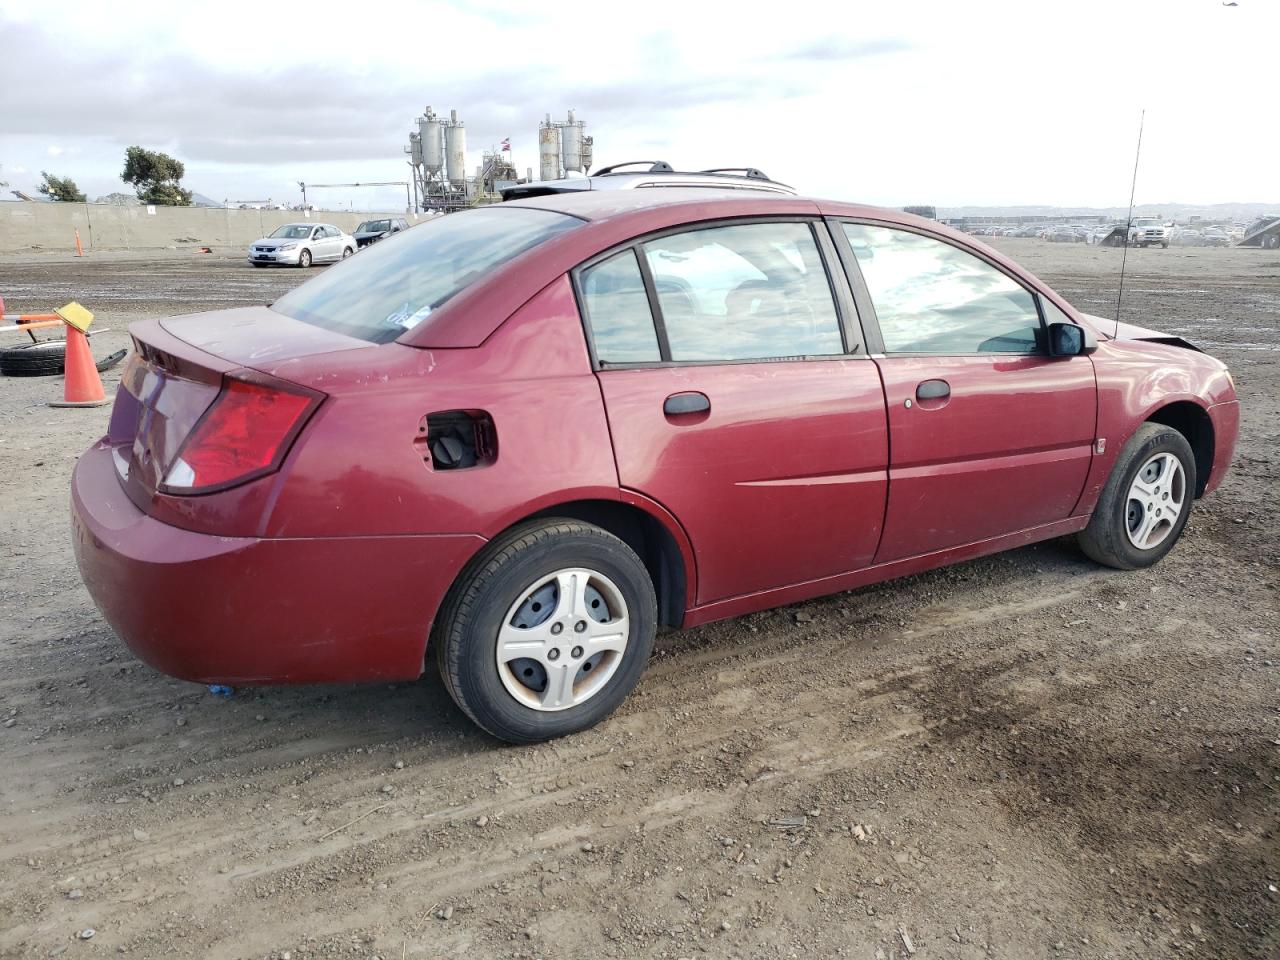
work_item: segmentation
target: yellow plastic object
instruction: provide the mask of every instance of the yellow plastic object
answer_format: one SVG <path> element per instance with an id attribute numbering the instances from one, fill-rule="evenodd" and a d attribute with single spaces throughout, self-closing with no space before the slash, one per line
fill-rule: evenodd
<path id="1" fill-rule="evenodd" d="M 56 308 L 54 312 L 64 321 L 71 326 L 83 332 L 87 331 L 94 318 L 94 314 L 74 300 L 61 308 Z"/>

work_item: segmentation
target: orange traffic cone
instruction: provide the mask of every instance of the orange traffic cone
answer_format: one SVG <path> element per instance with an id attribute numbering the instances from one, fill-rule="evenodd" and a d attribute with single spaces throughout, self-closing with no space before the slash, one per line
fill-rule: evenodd
<path id="1" fill-rule="evenodd" d="M 50 401 L 48 405 L 56 407 L 88 407 L 104 405 L 110 402 L 106 397 L 86 336 L 80 329 L 68 324 L 66 342 L 64 399 L 60 401 Z"/>

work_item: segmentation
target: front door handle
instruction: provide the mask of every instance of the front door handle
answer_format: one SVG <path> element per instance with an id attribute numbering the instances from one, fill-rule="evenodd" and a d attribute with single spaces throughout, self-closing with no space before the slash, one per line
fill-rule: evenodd
<path id="1" fill-rule="evenodd" d="M 917 386 L 915 394 L 917 400 L 943 399 L 950 396 L 950 387 L 947 381 L 939 379 L 931 379 L 922 382 Z"/>
<path id="2" fill-rule="evenodd" d="M 663 409 L 665 415 L 672 416 L 686 414 L 703 413 L 710 410 L 710 400 L 706 395 L 700 392 L 681 392 L 669 396 L 664 402 Z"/>

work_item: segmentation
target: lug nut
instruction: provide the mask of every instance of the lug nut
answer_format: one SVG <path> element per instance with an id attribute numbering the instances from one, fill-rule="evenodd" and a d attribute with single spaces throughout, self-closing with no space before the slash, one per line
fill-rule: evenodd
<path id="1" fill-rule="evenodd" d="M 553 635 L 559 635 L 563 630 L 563 624 L 557 622 L 551 626 L 550 631 Z"/>
<path id="2" fill-rule="evenodd" d="M 584 650 L 582 646 L 575 646 L 572 650 L 572 656 L 575 658 L 580 658 L 583 656 Z"/>
<path id="3" fill-rule="evenodd" d="M 574 628 L 576 632 L 581 633 L 586 631 L 587 627 L 586 621 L 578 621 Z"/>
<path id="4" fill-rule="evenodd" d="M 554 661 L 559 659 L 560 654 L 560 650 L 557 648 L 553 648 L 547 653 L 548 660 Z"/>

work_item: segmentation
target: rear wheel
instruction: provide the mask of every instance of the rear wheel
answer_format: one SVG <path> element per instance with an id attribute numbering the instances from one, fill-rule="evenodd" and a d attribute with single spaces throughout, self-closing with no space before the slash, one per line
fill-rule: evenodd
<path id="1" fill-rule="evenodd" d="M 1152 565 L 1170 551 L 1186 527 L 1196 487 L 1195 459 L 1189 444 L 1181 433 L 1160 424 L 1146 423 L 1139 428 L 1123 449 L 1102 492 L 1088 527 L 1078 537 L 1085 553 L 1097 562 L 1120 569 L 1130 570 Z"/>
<path id="2" fill-rule="evenodd" d="M 312 264 L 312 255 L 310 251 L 305 249 L 299 254 L 298 266 L 301 268 L 309 268 Z"/>
<path id="3" fill-rule="evenodd" d="M 440 672 L 452 697 L 467 716 L 493 736 L 515 743 L 537 742 L 584 730 L 608 716 L 635 686 L 649 659 L 656 629 L 656 597 L 644 564 L 624 542 L 598 527 L 571 520 L 546 520 L 525 525 L 493 543 L 461 576 L 443 607 L 433 638 Z"/>
<path id="4" fill-rule="evenodd" d="M 345 259 L 353 255 L 355 251 L 350 247 L 345 247 L 342 254 L 342 259 Z"/>
<path id="5" fill-rule="evenodd" d="M 1266 249 L 1280 249 L 1280 234 L 1273 234 L 1262 238 L 1261 245 Z"/>

